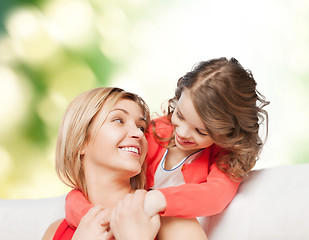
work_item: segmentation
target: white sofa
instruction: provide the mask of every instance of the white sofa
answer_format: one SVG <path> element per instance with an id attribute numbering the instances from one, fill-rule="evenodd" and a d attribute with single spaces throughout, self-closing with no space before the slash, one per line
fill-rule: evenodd
<path id="1" fill-rule="evenodd" d="M 295 240 L 309 240 L 309 164 L 299 164 L 252 171 L 247 179 L 243 181 L 236 196 L 229 206 L 220 214 L 210 217 L 208 236 L 209 240 Z M 0 200 L 0 240 L 40 240 L 49 224 L 58 219 L 64 217 L 64 203 L 65 195 L 53 198 L 37 199 Z"/>

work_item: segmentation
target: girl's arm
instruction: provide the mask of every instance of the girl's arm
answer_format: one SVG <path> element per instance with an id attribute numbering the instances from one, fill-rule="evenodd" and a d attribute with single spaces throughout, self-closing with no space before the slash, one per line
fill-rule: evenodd
<path id="1" fill-rule="evenodd" d="M 200 240 L 207 240 L 205 233 L 196 219 L 172 218 L 165 217 L 161 217 L 161 226 L 158 237 L 158 240 L 179 240 L 183 239 Z M 88 203 L 86 199 L 82 193 L 76 190 L 72 190 L 67 196 L 66 201 L 66 219 L 68 223 L 76 227 L 78 226 L 81 220 L 82 216 L 82 212 L 87 212 L 93 206 Z M 156 225 L 155 223 L 158 212 L 164 211 L 166 204 L 165 197 L 161 192 L 157 190 L 153 190 L 146 194 L 143 206 L 148 217 L 147 219 L 151 219 L 149 224 L 154 230 Z M 113 227 L 116 234 L 118 228 L 114 225 L 118 221 L 118 225 L 127 224 L 123 222 L 125 218 L 115 218 L 119 220 L 114 220 Z M 124 211 L 123 214 L 129 214 L 133 207 L 127 207 L 127 211 Z M 83 225 L 80 225 L 80 230 L 76 233 L 80 234 L 82 233 Z M 75 239 L 79 239 L 76 235 Z M 137 214 L 134 214 L 136 219 Z M 144 219 L 143 221 L 144 225 L 145 223 Z M 138 192 L 135 193 L 139 194 Z"/>
<path id="2" fill-rule="evenodd" d="M 234 197 L 239 186 L 240 182 L 233 181 L 224 173 L 219 170 L 214 163 L 212 166 L 206 182 L 198 183 L 188 183 L 178 186 L 164 188 L 156 190 L 162 193 L 166 202 L 166 209 L 160 212 L 161 216 L 167 216 L 191 218 L 202 216 L 209 216 L 220 213 L 231 201 Z M 149 207 L 151 209 L 156 207 L 161 203 L 153 202 L 155 206 Z"/>
<path id="3" fill-rule="evenodd" d="M 82 218 L 93 206 L 93 205 L 88 202 L 83 193 L 77 190 L 71 190 L 66 197 L 65 206 L 65 210 L 66 220 L 69 225 L 74 228 L 77 228 Z M 160 212 L 164 211 L 166 207 L 166 203 L 164 195 L 160 191 L 156 190 L 151 191 L 146 193 L 144 204 L 144 209 L 148 216 L 153 216 Z"/>
<path id="4" fill-rule="evenodd" d="M 81 219 L 93 206 L 93 205 L 89 203 L 83 194 L 83 193 L 78 190 L 74 189 L 67 194 L 65 202 L 65 217 L 67 222 L 71 227 L 76 228 L 79 224 L 80 223 Z"/>

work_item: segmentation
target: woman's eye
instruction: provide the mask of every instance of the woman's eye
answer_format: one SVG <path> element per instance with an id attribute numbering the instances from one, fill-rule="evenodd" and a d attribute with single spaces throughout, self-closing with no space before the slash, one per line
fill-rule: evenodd
<path id="1" fill-rule="evenodd" d="M 145 127 L 141 126 L 137 127 L 144 133 L 145 133 Z"/>
<path id="2" fill-rule="evenodd" d="M 123 120 L 120 118 L 116 118 L 115 120 L 114 118 L 112 122 L 121 123 L 123 123 Z"/>

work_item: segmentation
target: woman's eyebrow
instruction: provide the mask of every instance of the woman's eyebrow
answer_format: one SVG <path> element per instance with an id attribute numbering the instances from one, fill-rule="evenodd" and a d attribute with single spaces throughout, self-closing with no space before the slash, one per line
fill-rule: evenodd
<path id="1" fill-rule="evenodd" d="M 125 114 L 129 114 L 129 112 L 124 109 L 120 108 L 116 108 L 114 109 L 113 109 L 109 112 L 120 111 L 121 111 L 125 113 Z"/>
<path id="2" fill-rule="evenodd" d="M 120 108 L 116 108 L 112 110 L 111 109 L 110 113 L 116 111 L 121 111 L 127 115 L 129 115 L 129 112 L 127 110 Z M 137 120 L 142 121 L 146 123 L 147 123 L 146 118 L 145 117 L 141 117 Z"/>

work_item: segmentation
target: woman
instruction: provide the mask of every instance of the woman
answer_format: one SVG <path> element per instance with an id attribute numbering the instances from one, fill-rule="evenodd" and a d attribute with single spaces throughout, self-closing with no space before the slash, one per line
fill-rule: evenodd
<path id="1" fill-rule="evenodd" d="M 93 205 L 97 205 L 83 220 L 81 227 L 89 222 L 98 230 L 98 239 L 107 239 L 111 236 L 107 233 L 108 226 L 102 226 L 100 216 L 104 215 L 103 209 L 111 209 L 129 193 L 132 193 L 135 189 L 143 187 L 145 180 L 143 166 L 148 147 L 144 133 L 149 121 L 149 110 L 144 101 L 138 96 L 118 88 L 97 88 L 81 94 L 71 102 L 65 114 L 59 131 L 56 152 L 56 169 L 59 176 L 66 184 L 81 191 Z M 71 239 L 76 229 L 70 227 L 65 219 L 55 222 L 50 227 L 42 239 Z M 149 239 L 154 239 L 159 226 L 159 219 L 157 215 L 150 218 L 155 227 L 152 233 L 148 233 Z M 141 203 L 144 196 L 142 192 L 134 194 L 137 203 Z M 117 225 L 116 217 L 112 224 Z M 119 232 L 125 228 L 119 228 Z M 95 218 L 100 220 L 95 222 Z"/>

